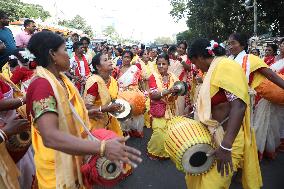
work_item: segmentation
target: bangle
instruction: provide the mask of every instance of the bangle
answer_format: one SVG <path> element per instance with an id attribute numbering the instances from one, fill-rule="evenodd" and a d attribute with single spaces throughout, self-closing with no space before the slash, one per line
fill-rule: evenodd
<path id="1" fill-rule="evenodd" d="M 24 101 L 23 98 L 18 98 L 21 102 L 22 107 L 24 105 Z"/>
<path id="2" fill-rule="evenodd" d="M 101 113 L 102 111 L 102 107 L 100 105 L 99 110 Z"/>
<path id="3" fill-rule="evenodd" d="M 4 141 L 8 140 L 8 138 L 5 132 L 1 129 L 0 128 L 0 133 L 1 137 L 3 140 Z"/>
<path id="4" fill-rule="evenodd" d="M 2 133 L 1 131 L 0 134 L 0 138 L 1 138 L 4 143 L 6 140 L 3 134 Z"/>
<path id="5" fill-rule="evenodd" d="M 102 158 L 105 154 L 105 151 L 106 141 L 104 140 L 101 141 L 100 150 L 100 155 Z"/>
<path id="6" fill-rule="evenodd" d="M 232 148 L 227 148 L 223 146 L 222 147 L 222 143 L 220 143 L 220 146 L 223 150 L 231 152 L 232 150 Z"/>

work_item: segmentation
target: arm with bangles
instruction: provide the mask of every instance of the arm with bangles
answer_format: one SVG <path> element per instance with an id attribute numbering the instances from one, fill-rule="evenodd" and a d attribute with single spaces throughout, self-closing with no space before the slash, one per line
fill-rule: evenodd
<path id="1" fill-rule="evenodd" d="M 213 155 L 215 155 L 217 159 L 217 169 L 221 176 L 224 176 L 224 168 L 225 170 L 226 175 L 229 175 L 229 170 L 233 171 L 233 166 L 231 150 L 232 152 L 232 146 L 239 131 L 241 127 L 243 119 L 245 114 L 246 108 L 246 104 L 240 99 L 238 98 L 230 102 L 231 109 L 230 110 L 229 114 L 229 118 L 225 134 L 223 140 L 219 146 L 213 153 Z"/>
<path id="2" fill-rule="evenodd" d="M 284 80 L 280 77 L 274 72 L 269 68 L 260 68 L 258 71 L 263 75 L 269 80 L 281 88 L 284 89 Z"/>
<path id="3" fill-rule="evenodd" d="M 99 155 L 104 156 L 110 160 L 119 161 L 133 165 L 135 165 L 134 161 L 135 162 L 141 162 L 142 160 L 138 157 L 141 153 L 137 150 L 131 147 L 124 145 L 127 139 L 128 138 L 117 138 L 105 141 L 95 141 L 85 140 L 63 132 L 59 130 L 58 125 L 59 122 L 57 113 L 51 112 L 47 112 L 42 114 L 39 118 L 35 120 L 42 138 L 43 143 L 46 147 L 72 155 L 80 155 L 78 156 L 101 154 Z"/>
<path id="4" fill-rule="evenodd" d="M 22 132 L 30 130 L 30 126 L 28 120 L 26 119 L 15 119 L 17 120 L 12 120 L 10 121 L 1 128 L 0 131 L 2 134 L 2 136 L 0 138 L 0 143 L 4 142 L 6 140 L 11 136 L 19 133 Z"/>

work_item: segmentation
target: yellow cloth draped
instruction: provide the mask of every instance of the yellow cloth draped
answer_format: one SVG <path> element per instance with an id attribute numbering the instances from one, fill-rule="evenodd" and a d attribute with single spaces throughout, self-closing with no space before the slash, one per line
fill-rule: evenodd
<path id="1" fill-rule="evenodd" d="M 131 66 L 132 65 L 136 64 L 139 58 L 139 56 L 137 55 L 135 55 L 132 60 L 131 62 Z"/>
<path id="2" fill-rule="evenodd" d="M 257 155 L 257 150 L 254 131 L 250 127 L 250 111 L 248 89 L 246 76 L 240 66 L 232 60 L 223 57 L 219 57 L 212 62 L 208 71 L 209 75 L 206 75 L 198 97 L 199 101 L 198 110 L 199 119 L 201 117 L 202 122 L 211 124 L 217 122 L 216 120 L 212 120 L 211 116 L 211 99 L 221 88 L 235 95 L 246 103 L 247 107 L 242 125 L 238 134 L 233 144 L 232 156 L 235 172 L 237 168 L 242 168 L 242 181 L 244 189 L 259 189 L 262 185 L 262 181 L 258 158 Z M 232 173 L 227 177 L 221 177 L 217 171 L 216 164 L 207 174 L 199 176 L 186 176 L 186 180 L 188 189 L 206 189 L 215 186 L 218 188 L 229 188 L 231 180 Z M 203 89 L 205 84 L 210 86 L 210 95 L 206 94 Z M 210 79 L 206 78 L 211 75 Z M 208 108 L 204 106 L 210 105 Z M 212 65 L 214 69 L 211 68 Z"/>
<path id="3" fill-rule="evenodd" d="M 0 143 L 0 177 L 0 188 L 3 189 L 18 189 L 20 188 L 18 180 L 18 178 L 20 175 L 20 173 L 15 163 L 9 154 L 7 150 L 4 141 L 1 145 Z M 15 98 L 18 97 L 23 96 L 20 90 L 9 78 L 10 77 L 5 77 L 3 73 L 1 73 L 0 76 L 0 80 L 4 81 L 5 82 L 11 87 L 13 88 L 13 94 Z"/>
<path id="4" fill-rule="evenodd" d="M 36 168 L 36 173 L 38 184 L 40 189 L 77 189 L 79 183 L 81 188 L 83 187 L 80 169 L 82 162 L 82 157 L 71 155 L 45 147 L 39 132 L 35 123 L 33 123 L 32 130 L 32 142 L 35 153 L 34 157 Z M 58 129 L 63 132 L 81 138 L 82 125 L 80 123 L 73 115 L 69 102 L 72 103 L 76 111 L 88 128 L 89 126 L 89 120 L 87 111 L 84 105 L 84 102 L 79 93 L 72 83 L 65 75 L 61 73 L 60 76 L 65 85 L 67 92 L 53 74 L 46 69 L 40 66 L 36 67 L 36 77 L 39 77 L 47 79 L 53 90 L 57 103 L 58 121 Z"/>
<path id="5" fill-rule="evenodd" d="M 252 82 L 250 85 L 251 88 L 254 89 L 262 83 L 265 78 L 260 72 L 256 71 L 257 70 L 261 68 L 268 68 L 268 65 L 260 58 L 254 55 L 250 54 L 249 53 L 248 58 L 250 65 L 250 73 L 255 72 L 254 75 Z"/>
<path id="6" fill-rule="evenodd" d="M 8 63 L 6 63 L 2 68 L 2 73 L 5 78 L 10 79 L 12 75 L 12 73 L 10 69 L 10 67 Z"/>
<path id="7" fill-rule="evenodd" d="M 87 79 L 84 94 L 84 98 L 86 103 L 90 103 L 90 100 L 94 106 L 101 106 L 108 105 L 111 101 L 112 99 L 116 99 L 118 94 L 118 85 L 116 80 L 112 77 L 110 77 L 110 82 L 109 89 L 102 78 L 98 75 L 92 75 Z M 120 124 L 116 118 L 111 116 L 106 113 L 104 113 L 104 117 L 103 118 L 98 120 L 90 119 L 91 125 L 92 128 L 96 128 L 96 129 L 100 128 L 104 128 L 106 127 L 110 130 L 114 131 L 117 135 L 122 136 L 123 136 L 123 134 L 121 130 Z M 99 96 L 100 98 L 96 99 L 91 95 L 87 94 L 87 90 L 91 87 L 92 87 L 94 83 L 97 83 Z"/>
<path id="8" fill-rule="evenodd" d="M 164 145 L 165 137 L 167 133 L 167 123 L 172 117 L 176 115 L 176 110 L 177 106 L 176 101 L 176 97 L 170 96 L 168 97 L 164 97 L 162 100 L 166 102 L 166 109 L 165 116 L 162 118 L 157 118 L 153 117 L 152 127 L 153 131 L 150 141 L 148 142 L 147 149 L 148 153 L 153 156 L 159 158 L 168 158 L 169 156 L 167 152 L 165 150 Z M 160 92 L 165 89 L 163 86 L 162 76 L 158 73 L 153 73 L 153 74 L 155 78 L 158 90 Z M 176 81 L 178 81 L 178 78 L 173 75 L 175 74 L 169 73 L 169 87 L 167 88 L 171 88 Z"/>

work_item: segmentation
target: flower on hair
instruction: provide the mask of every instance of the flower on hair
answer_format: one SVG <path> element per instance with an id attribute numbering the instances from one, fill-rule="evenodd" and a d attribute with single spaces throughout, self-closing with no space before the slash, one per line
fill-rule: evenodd
<path id="1" fill-rule="evenodd" d="M 18 58 L 14 55 L 10 55 L 9 58 L 11 60 L 17 59 Z"/>
<path id="2" fill-rule="evenodd" d="M 218 43 L 213 40 L 210 41 L 210 46 L 205 49 L 207 49 L 209 54 L 213 56 L 215 56 L 214 51 L 213 53 L 213 49 L 217 48 L 219 45 Z"/>
<path id="3" fill-rule="evenodd" d="M 29 61 L 33 61 L 36 57 L 27 49 L 23 50 L 25 51 L 19 51 L 19 52 L 23 58 L 28 60 Z"/>

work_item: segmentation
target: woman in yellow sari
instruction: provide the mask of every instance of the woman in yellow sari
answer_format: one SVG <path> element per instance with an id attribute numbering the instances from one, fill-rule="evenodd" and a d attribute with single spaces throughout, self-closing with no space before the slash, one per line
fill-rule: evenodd
<path id="1" fill-rule="evenodd" d="M 108 56 L 100 53 L 99 53 L 93 57 L 92 61 L 92 65 L 94 69 L 94 74 L 87 79 L 84 94 L 84 100 L 86 104 L 93 106 L 99 111 L 104 113 L 102 118 L 96 120 L 91 118 L 90 121 L 92 127 L 96 129 L 101 128 L 106 128 L 115 132 L 118 136 L 124 136 L 120 127 L 120 124 L 116 118 L 109 115 L 108 112 L 114 112 L 119 110 L 120 106 L 114 103 L 110 105 L 111 101 L 117 98 L 118 92 L 118 86 L 117 82 L 114 78 L 110 76 L 113 70 L 112 63 Z"/>
<path id="2" fill-rule="evenodd" d="M 27 90 L 27 112 L 32 122 L 32 144 L 35 152 L 34 157 L 36 169 L 36 174 L 39 189 L 68 189 L 83 188 L 82 179 L 80 170 L 82 163 L 82 156 L 89 155 L 99 154 L 112 161 L 119 161 L 132 164 L 136 161 L 142 161 L 139 157 L 140 152 L 135 149 L 124 145 L 126 138 L 117 138 L 105 141 L 89 140 L 82 138 L 83 127 L 90 128 L 89 121 L 88 112 L 78 91 L 67 77 L 62 72 L 69 70 L 69 58 L 65 46 L 65 42 L 63 38 L 51 32 L 40 32 L 32 36 L 27 47 L 34 55 L 39 66 L 37 67 L 34 79 Z"/>
<path id="3" fill-rule="evenodd" d="M 250 126 L 250 114 L 248 88 L 246 78 L 240 66 L 236 62 L 224 57 L 226 51 L 222 46 L 215 42 L 204 39 L 200 39 L 193 42 L 188 52 L 188 55 L 193 64 L 194 64 L 206 74 L 202 85 L 200 89 L 197 101 L 197 113 L 199 121 L 206 125 L 214 138 L 217 147 L 215 151 L 208 154 L 215 156 L 217 162 L 209 172 L 200 176 L 194 176 L 186 175 L 186 181 L 188 189 L 205 189 L 209 188 L 220 189 L 229 189 L 233 173 L 239 168 L 243 168 L 242 183 L 244 189 L 256 189 L 262 187 L 262 181 L 258 159 L 254 131 Z"/>
<path id="4" fill-rule="evenodd" d="M 176 115 L 176 101 L 177 97 L 173 95 L 178 91 L 172 85 L 179 79 L 173 75 L 175 74 L 168 72 L 169 62 L 169 56 L 166 54 L 162 54 L 157 57 L 158 74 L 154 72 L 149 78 L 150 96 L 150 113 L 153 118 L 152 127 L 153 133 L 147 147 L 147 151 L 148 155 L 151 159 L 165 159 L 170 158 L 164 148 L 164 141 L 165 135 L 167 131 L 167 126 L 166 128 L 167 123 L 172 117 Z"/>

